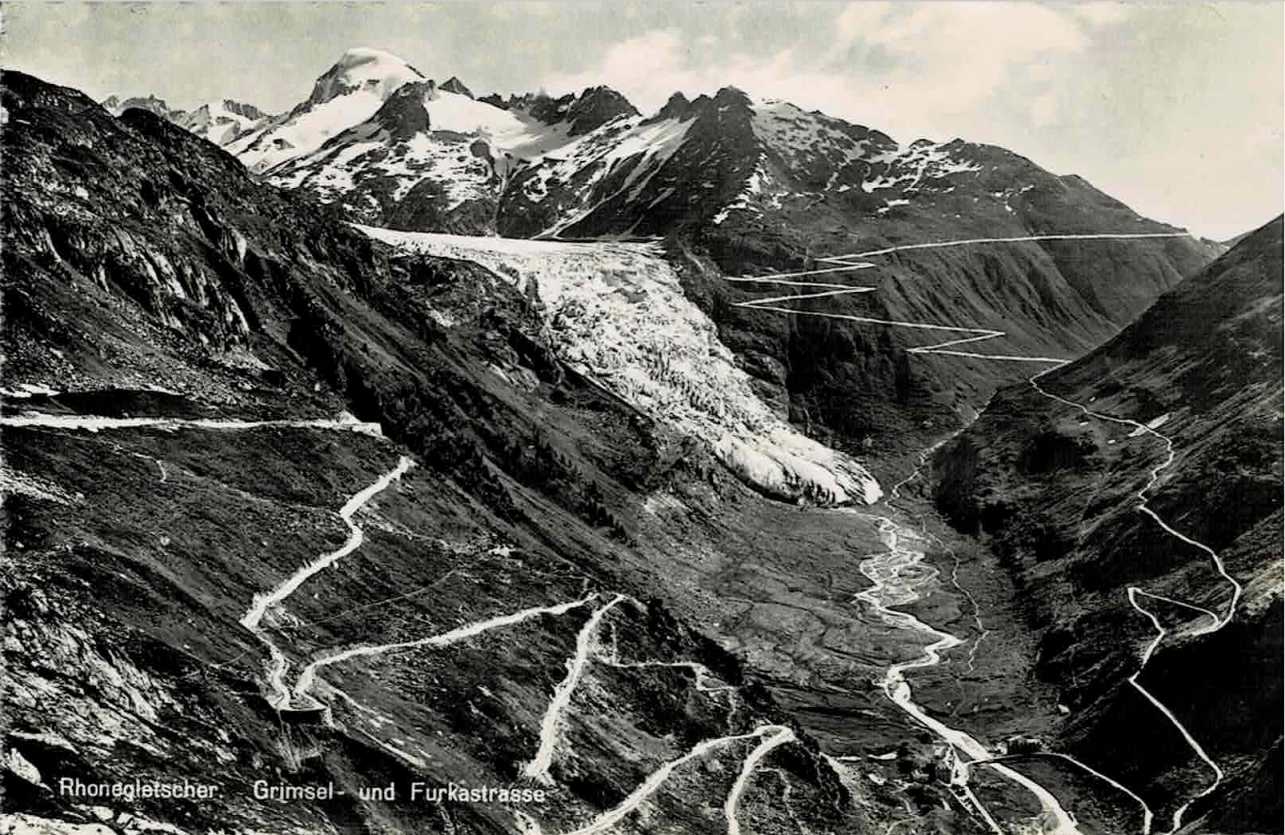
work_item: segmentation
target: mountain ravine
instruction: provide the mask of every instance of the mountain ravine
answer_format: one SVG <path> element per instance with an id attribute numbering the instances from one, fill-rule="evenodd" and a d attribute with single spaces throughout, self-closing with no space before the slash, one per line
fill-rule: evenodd
<path id="1" fill-rule="evenodd" d="M 958 525 L 983 531 L 1023 594 L 1021 613 L 1039 638 L 1038 674 L 1056 684 L 1070 712 L 1056 744 L 1133 786 L 1161 822 L 1207 816 L 1196 831 L 1272 831 L 1280 819 L 1279 778 L 1282 614 L 1280 593 L 1282 329 L 1282 221 L 1278 217 L 1170 292 L 1112 340 L 1079 360 L 1000 392 L 976 423 L 937 454 L 937 502 Z M 1132 743 L 1134 733 L 1145 733 L 1149 744 Z"/>
<path id="2" fill-rule="evenodd" d="M 427 833 L 819 835 L 823 833 L 1243 833 L 1280 831 L 1281 221 L 1269 223 L 1226 250 L 1139 215 L 1078 177 L 1053 175 L 1009 150 L 961 141 L 899 143 L 879 131 L 727 88 L 646 113 L 603 85 L 565 96 L 484 93 L 454 75 L 369 48 L 349 49 L 297 105 L 274 116 L 231 99 L 183 113 L 153 97 L 103 102 L 16 71 L 3 74 L 3 383 L 0 392 L 4 775 L 0 833 Z"/>

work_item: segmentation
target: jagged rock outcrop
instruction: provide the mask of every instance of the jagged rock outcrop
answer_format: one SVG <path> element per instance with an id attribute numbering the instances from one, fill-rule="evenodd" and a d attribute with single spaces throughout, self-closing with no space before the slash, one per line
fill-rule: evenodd
<path id="1" fill-rule="evenodd" d="M 471 99 L 475 98 L 473 94 L 465 84 L 457 76 L 453 76 L 441 85 L 441 89 L 447 92 L 454 93 L 466 96 Z"/>
<path id="2" fill-rule="evenodd" d="M 388 98 L 372 118 L 374 122 L 384 129 L 392 142 L 404 142 L 419 134 L 431 130 L 431 120 L 424 101 L 434 98 L 437 88 L 433 81 L 407 83 L 400 88 Z"/>
<path id="3" fill-rule="evenodd" d="M 606 86 L 587 87 L 579 93 L 569 93 L 559 97 L 553 97 L 543 92 L 518 94 L 510 94 L 507 99 L 493 93 L 479 100 L 506 110 L 520 111 L 547 125 L 566 124 L 568 136 L 577 136 L 587 133 L 623 116 L 638 116 L 639 112 L 622 94 Z"/>
<path id="4" fill-rule="evenodd" d="M 142 97 L 128 97 L 122 98 L 114 95 L 109 97 L 101 102 L 102 106 L 114 115 L 118 116 L 128 109 L 135 108 L 146 110 L 164 118 L 176 121 L 185 115 L 185 111 L 172 108 L 164 100 L 150 94 Z"/>

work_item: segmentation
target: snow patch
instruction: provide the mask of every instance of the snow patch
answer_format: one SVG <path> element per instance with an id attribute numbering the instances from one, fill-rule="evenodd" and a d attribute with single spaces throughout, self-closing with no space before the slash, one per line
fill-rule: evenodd
<path id="1" fill-rule="evenodd" d="M 869 158 L 869 162 L 881 172 L 865 181 L 860 185 L 866 193 L 888 188 L 900 187 L 904 193 L 920 189 L 926 181 L 937 180 L 960 174 L 981 171 L 982 166 L 972 161 L 956 156 L 957 148 L 953 150 L 947 145 L 940 145 L 923 139 L 905 148 L 886 152 Z"/>

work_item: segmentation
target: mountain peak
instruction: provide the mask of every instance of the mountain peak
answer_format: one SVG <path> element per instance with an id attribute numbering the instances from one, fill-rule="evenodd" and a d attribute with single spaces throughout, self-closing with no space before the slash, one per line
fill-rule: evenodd
<path id="1" fill-rule="evenodd" d="M 546 124 L 568 123 L 570 136 L 585 134 L 621 116 L 636 116 L 640 113 L 627 98 L 617 91 L 605 85 L 585 87 L 580 93 L 569 93 L 555 97 L 543 90 L 533 93 L 511 94 L 505 99 L 494 93 L 481 97 L 480 101 L 505 110 L 516 110 L 521 111 Z"/>
<path id="2" fill-rule="evenodd" d="M 587 88 L 567 106 L 565 117 L 571 124 L 571 135 L 579 135 L 590 131 L 618 117 L 639 115 L 639 112 L 627 98 L 610 87 L 601 85 Z"/>
<path id="3" fill-rule="evenodd" d="M 463 95 L 469 98 L 475 98 L 473 94 L 465 84 L 456 76 L 451 76 L 448 80 L 440 85 L 439 89 L 448 92 Z"/>
<path id="4" fill-rule="evenodd" d="M 718 90 L 714 97 L 714 101 L 720 104 L 740 104 L 746 106 L 751 105 L 751 99 L 744 91 L 734 86 L 729 85 L 723 87 Z"/>
<path id="5" fill-rule="evenodd" d="M 334 65 L 318 78 L 308 102 L 314 105 L 324 103 L 337 97 L 359 90 L 374 92 L 382 99 L 387 99 L 390 94 L 407 82 L 425 80 L 424 75 L 403 59 L 386 51 L 365 47 L 355 47 L 345 51 Z"/>
<path id="6" fill-rule="evenodd" d="M 377 64 L 409 66 L 405 60 L 387 51 L 368 47 L 353 47 L 346 50 L 335 64 L 336 67 L 350 69 L 373 63 Z"/>
<path id="7" fill-rule="evenodd" d="M 675 92 L 669 98 L 664 106 L 660 109 L 655 118 L 661 119 L 672 118 L 680 120 L 684 119 L 688 114 L 691 108 L 691 101 L 681 92 Z"/>
<path id="8" fill-rule="evenodd" d="M 246 118 L 256 120 L 265 118 L 268 114 L 251 104 L 230 99 L 222 99 L 222 105 L 223 109 L 230 113 L 242 116 Z"/>

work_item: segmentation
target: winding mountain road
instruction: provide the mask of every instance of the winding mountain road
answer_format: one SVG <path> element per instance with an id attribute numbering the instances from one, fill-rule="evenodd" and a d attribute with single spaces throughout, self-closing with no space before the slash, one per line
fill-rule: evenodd
<path id="1" fill-rule="evenodd" d="M 1221 557 L 1210 547 L 1179 532 L 1161 518 L 1148 504 L 1148 495 L 1156 486 L 1163 472 L 1174 464 L 1176 457 L 1173 439 L 1159 432 L 1155 425 L 1105 414 L 1091 409 L 1087 406 L 1051 393 L 1040 385 L 1039 378 L 1056 369 L 1051 368 L 1029 378 L 1029 382 L 1036 392 L 1049 399 L 1077 410 L 1089 417 L 1132 428 L 1131 437 L 1151 436 L 1165 444 L 1165 459 L 1151 470 L 1147 483 L 1134 494 L 1137 500 L 1136 510 L 1148 516 L 1166 533 L 1206 554 L 1218 574 L 1232 590 L 1225 613 L 1221 616 L 1203 607 L 1146 591 L 1135 585 L 1128 586 L 1126 593 L 1129 604 L 1150 621 L 1155 634 L 1144 650 L 1138 667 L 1126 681 L 1171 723 L 1194 753 L 1212 772 L 1213 778 L 1203 789 L 1178 807 L 1173 814 L 1170 828 L 1164 835 L 1171 835 L 1181 828 L 1183 819 L 1191 804 L 1215 791 L 1225 778 L 1224 772 L 1168 706 L 1142 685 L 1139 680 L 1158 648 L 1173 631 L 1165 628 L 1155 613 L 1139 601 L 1146 598 L 1171 604 L 1195 612 L 1204 623 L 1188 630 L 1187 634 L 1192 637 L 1215 633 L 1227 625 L 1233 617 L 1243 591 L 1242 584 L 1229 574 Z M 1148 807 L 1144 835 L 1150 832 L 1151 811 Z"/>
<path id="2" fill-rule="evenodd" d="M 349 529 L 349 534 L 342 547 L 323 554 L 304 566 L 266 593 L 254 595 L 251 605 L 239 623 L 257 637 L 269 651 L 266 681 L 272 693 L 269 699 L 274 708 L 280 710 L 291 706 L 290 693 L 284 682 L 289 663 L 284 653 L 260 623 L 270 609 L 279 606 L 308 579 L 357 549 L 364 541 L 364 531 L 352 520 L 356 513 L 371 500 L 415 465 L 409 457 L 402 456 L 394 469 L 382 475 L 373 483 L 352 496 L 339 511 L 340 518 Z"/>
<path id="3" fill-rule="evenodd" d="M 312 429 L 354 432 L 383 438 L 380 424 L 348 419 L 245 420 L 227 419 L 187 419 L 167 417 L 113 417 L 89 415 L 55 414 L 29 412 L 16 415 L 0 415 L 0 427 L 38 427 L 92 432 L 144 428 L 158 428 L 169 432 L 187 428 L 217 431 L 244 431 L 265 428 Z"/>
<path id="4" fill-rule="evenodd" d="M 816 263 L 834 266 L 767 275 L 727 277 L 728 282 L 788 287 L 796 292 L 736 303 L 737 307 L 960 335 L 945 341 L 906 349 L 910 354 L 934 354 L 1001 361 L 1030 362 L 1049 366 L 1027 379 L 1038 393 L 1091 417 L 1131 427 L 1130 437 L 1149 435 L 1165 443 L 1166 459 L 1152 470 L 1146 485 L 1137 491 L 1138 511 L 1148 515 L 1165 533 L 1207 554 L 1220 577 L 1231 587 L 1231 597 L 1223 616 L 1191 603 L 1148 592 L 1137 586 L 1127 587 L 1128 604 L 1149 620 L 1156 634 L 1144 649 L 1138 669 L 1126 680 L 1175 727 L 1191 750 L 1213 772 L 1211 783 L 1176 809 L 1167 835 L 1177 832 L 1189 805 L 1217 789 L 1225 774 L 1173 712 L 1138 681 L 1160 645 L 1172 634 L 1143 602 L 1148 599 L 1184 608 L 1197 614 L 1203 622 L 1187 630 L 1190 636 L 1211 634 L 1223 628 L 1232 618 L 1243 590 L 1213 549 L 1173 528 L 1148 505 L 1147 496 L 1176 458 L 1172 439 L 1150 425 L 1100 413 L 1044 390 L 1037 381 L 1070 361 L 1065 358 L 1006 354 L 986 354 L 957 348 L 1005 336 L 1005 331 L 948 324 L 892 320 L 825 311 L 801 310 L 786 303 L 870 293 L 878 288 L 807 279 L 875 268 L 877 264 L 868 259 L 909 251 L 1024 242 L 1118 240 L 1189 237 L 1188 233 L 1100 233 L 1096 234 L 1058 234 L 968 239 L 907 244 L 819 258 Z M 919 658 L 890 667 L 882 683 L 887 696 L 909 714 L 972 759 L 971 764 L 987 763 L 1034 793 L 1059 833 L 1076 831 L 1074 819 L 1058 805 L 1056 798 L 1029 779 L 997 763 L 979 742 L 929 716 L 913 702 L 911 688 L 904 675 L 905 671 L 940 663 L 940 653 L 961 643 L 961 639 L 929 626 L 911 615 L 889 607 L 917 599 L 916 584 L 902 578 L 923 556 L 898 544 L 908 532 L 888 517 L 877 517 L 889 551 L 862 561 L 861 569 L 876 585 L 858 595 L 891 624 L 923 633 L 936 639 Z M 1154 816 L 1150 807 L 1139 795 L 1112 778 L 1070 756 L 1055 755 L 1126 794 L 1141 806 L 1143 835 L 1151 834 Z M 900 489 L 919 475 L 918 468 L 891 489 L 892 498 L 900 497 Z M 972 797 L 983 818 L 994 828 L 994 822 L 987 811 Z M 921 467 L 931 449 L 920 454 Z"/>
<path id="5" fill-rule="evenodd" d="M 595 648 L 599 629 L 603 618 L 611 609 L 631 598 L 617 593 L 608 603 L 596 609 L 577 635 L 576 653 L 568 663 L 566 676 L 555 688 L 554 694 L 541 722 L 540 741 L 536 755 L 523 768 L 523 776 L 545 784 L 553 784 L 549 771 L 560 735 L 563 713 L 569 708 L 572 697 Z"/>
<path id="6" fill-rule="evenodd" d="M 934 354 L 1011 362 L 1064 363 L 1064 358 L 1023 355 L 988 354 L 957 350 L 956 346 L 977 343 L 1003 337 L 1007 332 L 994 329 L 886 319 L 833 312 L 804 310 L 783 306 L 781 303 L 875 292 L 877 287 L 797 280 L 805 277 L 876 268 L 879 264 L 866 260 L 900 252 L 969 246 L 1062 240 L 1085 241 L 1191 237 L 1184 233 L 1134 233 L 1052 234 L 1012 237 L 980 238 L 901 245 L 860 252 L 817 258 L 817 263 L 829 263 L 837 266 L 768 275 L 727 277 L 728 282 L 771 284 L 787 287 L 818 288 L 818 292 L 786 295 L 740 302 L 733 306 L 790 314 L 843 320 L 866 324 L 948 333 L 961 335 L 942 342 L 906 349 L 910 354 Z"/>
<path id="7" fill-rule="evenodd" d="M 794 732 L 786 726 L 765 723 L 749 732 L 704 740 L 678 758 L 666 762 L 654 771 L 617 806 L 603 813 L 585 826 L 568 832 L 563 835 L 596 835 L 610 831 L 657 793 L 679 767 L 699 759 L 720 748 L 737 742 L 759 740 L 759 744 L 747 755 L 723 806 L 728 835 L 739 835 L 740 829 L 737 813 L 737 806 L 756 765 L 774 748 L 797 739 Z"/>
<path id="8" fill-rule="evenodd" d="M 317 673 L 324 668 L 356 658 L 369 657 L 427 647 L 438 648 L 448 646 L 492 630 L 512 626 L 545 615 L 559 616 L 573 609 L 589 605 L 598 598 L 598 594 L 591 594 L 579 599 L 552 605 L 534 606 L 518 611 L 474 621 L 444 632 L 413 640 L 357 646 L 324 654 L 307 664 L 297 678 L 292 690 L 294 699 L 307 706 L 320 706 L 311 694 Z"/>

